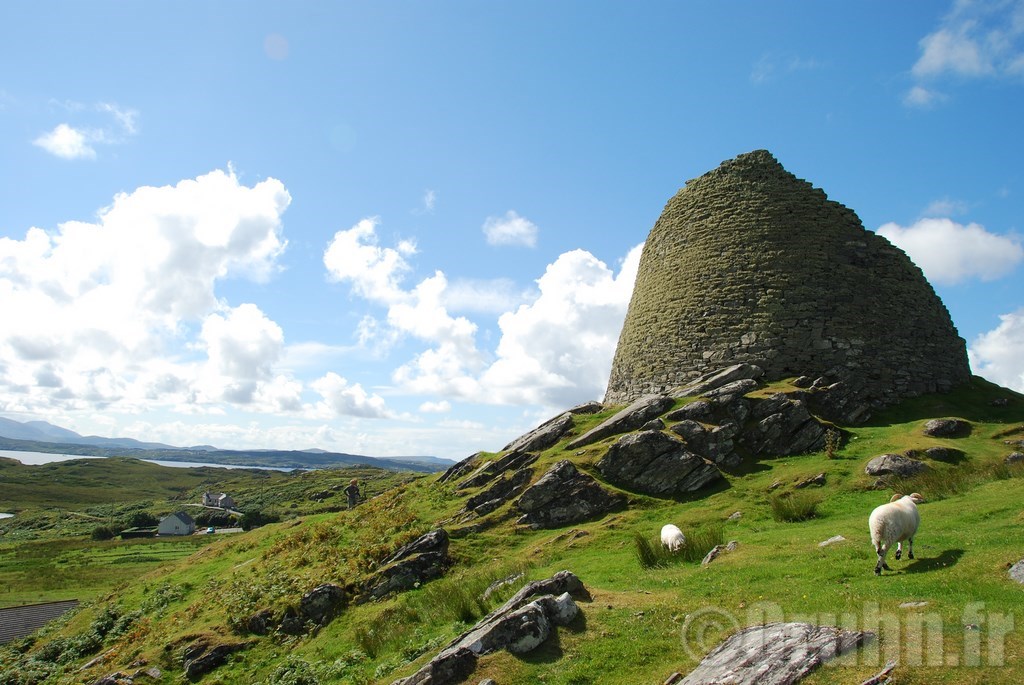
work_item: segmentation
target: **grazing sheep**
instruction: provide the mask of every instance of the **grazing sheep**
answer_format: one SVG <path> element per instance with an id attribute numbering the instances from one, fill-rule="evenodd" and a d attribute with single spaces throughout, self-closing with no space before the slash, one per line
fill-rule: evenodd
<path id="1" fill-rule="evenodd" d="M 661 531 L 661 541 L 663 546 L 671 552 L 677 552 L 685 543 L 685 537 L 679 528 L 673 524 L 666 524 Z"/>
<path id="2" fill-rule="evenodd" d="M 908 541 L 909 547 L 908 557 L 914 560 L 913 547 L 913 540 L 920 522 L 920 516 L 916 505 L 924 501 L 923 497 L 917 493 L 905 496 L 897 494 L 892 497 L 889 503 L 876 507 L 869 516 L 869 527 L 872 542 L 878 557 L 874 573 L 880 576 L 882 569 L 891 570 L 886 563 L 885 559 L 889 549 L 895 542 L 897 546 L 895 559 L 900 559 L 902 555 L 902 541 Z"/>

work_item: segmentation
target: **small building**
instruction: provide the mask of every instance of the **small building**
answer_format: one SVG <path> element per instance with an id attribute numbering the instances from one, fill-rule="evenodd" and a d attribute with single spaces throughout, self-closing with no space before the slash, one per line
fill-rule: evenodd
<path id="1" fill-rule="evenodd" d="M 192 517 L 187 513 L 183 511 L 179 511 L 163 518 L 159 523 L 157 530 L 158 535 L 164 536 L 181 535 L 192 535 L 195 531 L 195 523 Z"/>
<path id="2" fill-rule="evenodd" d="M 202 496 L 202 505 L 205 506 L 227 509 L 234 508 L 236 504 L 232 497 L 224 493 L 218 493 L 204 492 Z"/>
<path id="3" fill-rule="evenodd" d="M 120 536 L 122 540 L 136 538 L 149 538 L 157 536 L 157 527 L 133 527 L 121 531 Z"/>

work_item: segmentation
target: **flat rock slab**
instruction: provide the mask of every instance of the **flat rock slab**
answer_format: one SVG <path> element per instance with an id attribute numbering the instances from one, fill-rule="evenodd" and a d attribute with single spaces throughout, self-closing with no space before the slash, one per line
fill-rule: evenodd
<path id="1" fill-rule="evenodd" d="M 747 628 L 733 635 L 709 653 L 693 672 L 680 681 L 680 685 L 786 685 L 797 682 L 823 663 L 864 643 L 875 636 L 870 632 L 848 631 L 830 626 L 820 626 L 804 623 L 772 623 Z"/>
<path id="2" fill-rule="evenodd" d="M 568 449 L 576 449 L 599 441 L 611 435 L 635 430 L 649 421 L 668 411 L 674 405 L 674 400 L 670 397 L 663 395 L 647 395 L 638 399 L 628 406 L 589 431 L 568 444 Z"/>

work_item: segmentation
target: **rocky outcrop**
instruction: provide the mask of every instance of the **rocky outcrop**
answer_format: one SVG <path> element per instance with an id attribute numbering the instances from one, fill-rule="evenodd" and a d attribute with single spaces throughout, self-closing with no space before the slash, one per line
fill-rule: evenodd
<path id="1" fill-rule="evenodd" d="M 729 421 L 723 425 L 707 427 L 695 420 L 687 419 L 671 425 L 670 430 L 681 437 L 691 451 L 721 466 L 730 467 L 737 467 L 741 461 L 741 457 L 735 450 L 735 438 L 739 431 L 735 422 Z"/>
<path id="2" fill-rule="evenodd" d="M 316 587 L 302 596 L 299 607 L 299 612 L 315 625 L 324 626 L 339 613 L 346 603 L 346 591 L 341 587 L 334 584 L 325 583 Z"/>
<path id="3" fill-rule="evenodd" d="M 804 623 L 773 623 L 747 628 L 736 633 L 710 652 L 690 674 L 680 681 L 679 685 L 720 685 L 725 682 L 734 685 L 789 685 L 798 681 L 825 662 L 857 647 L 872 639 L 874 635 L 868 632 L 843 630 L 832 626 L 821 626 Z"/>
<path id="4" fill-rule="evenodd" d="M 483 453 L 477 452 L 449 467 L 438 479 L 438 483 L 445 483 L 459 478 L 473 470 L 477 461 Z"/>
<path id="5" fill-rule="evenodd" d="M 360 602 L 376 599 L 394 592 L 407 590 L 440 576 L 448 569 L 452 562 L 448 554 L 449 540 L 447 533 L 444 529 L 435 529 L 401 548 L 383 562 L 383 566 L 364 584 L 364 595 L 360 598 Z"/>
<path id="6" fill-rule="evenodd" d="M 215 643 L 202 639 L 187 646 L 183 653 L 183 663 L 184 673 L 187 678 L 194 681 L 198 680 L 211 671 L 222 665 L 232 653 L 248 648 L 251 643 L 247 642 L 225 642 Z"/>
<path id="7" fill-rule="evenodd" d="M 596 466 L 608 481 L 625 488 L 647 494 L 664 497 L 681 495 L 695 491 L 721 478 L 721 472 L 713 463 L 688 450 L 685 443 L 664 433 L 656 431 L 644 431 L 624 436 L 611 446 Z"/>
<path id="8" fill-rule="evenodd" d="M 756 401 L 752 404 L 750 418 L 752 423 L 741 435 L 741 443 L 757 456 L 786 456 L 819 450 L 824 446 L 826 431 L 825 427 L 810 414 L 804 402 L 784 393 L 777 393 L 769 398 Z"/>
<path id="9" fill-rule="evenodd" d="M 507 478 L 503 476 L 498 480 L 490 485 L 487 489 L 467 499 L 465 507 L 465 512 L 470 512 L 478 516 L 483 516 L 495 510 L 520 493 L 530 481 L 533 475 L 533 469 L 523 467 Z"/>
<path id="10" fill-rule="evenodd" d="M 593 414 L 602 410 L 603 406 L 600 402 L 591 402 L 576 406 L 562 414 L 549 420 L 505 446 L 502 451 L 520 451 L 524 452 L 541 451 L 554 445 L 574 427 L 574 415 Z"/>
<path id="11" fill-rule="evenodd" d="M 445 685 L 462 681 L 474 671 L 478 656 L 505 649 L 518 655 L 533 650 L 548 638 L 556 626 L 564 626 L 572 622 L 580 612 L 571 595 L 585 596 L 585 588 L 575 575 L 567 571 L 562 571 L 547 579 L 527 584 L 501 607 L 490 613 L 469 630 L 451 642 L 435 657 L 411 676 L 394 681 L 393 685 Z"/>
<path id="12" fill-rule="evenodd" d="M 521 495 L 516 505 L 523 514 L 516 523 L 534 528 L 554 528 L 591 519 L 621 508 L 625 503 L 624 498 L 601 487 L 594 478 L 577 470 L 573 463 L 562 459 Z"/>
<path id="13" fill-rule="evenodd" d="M 927 421 L 922 430 L 925 435 L 930 437 L 945 438 L 958 438 L 970 435 L 972 428 L 970 423 L 961 419 L 953 418 L 940 418 Z"/>
<path id="14" fill-rule="evenodd" d="M 1019 463 L 1024 462 L 1024 452 L 1012 452 L 1006 456 L 1004 460 L 1004 464 L 1010 465 Z"/>
<path id="15" fill-rule="evenodd" d="M 458 484 L 456 490 L 465 490 L 486 485 L 496 477 L 508 471 L 517 470 L 531 464 L 537 460 L 538 455 L 533 452 L 510 452 L 495 460 L 482 463 L 474 470 L 472 474 Z"/>
<path id="16" fill-rule="evenodd" d="M 901 455 L 895 454 L 884 454 L 870 460 L 865 467 L 865 474 L 872 476 L 885 476 L 890 475 L 905 478 L 919 474 L 929 468 L 924 462 Z"/>
<path id="17" fill-rule="evenodd" d="M 650 420 L 659 416 L 669 410 L 675 402 L 671 397 L 664 395 L 652 395 L 639 398 L 622 410 L 581 436 L 568 443 L 568 449 L 576 449 L 599 441 L 609 436 L 637 429 Z"/>
<path id="18" fill-rule="evenodd" d="M 736 364 L 722 369 L 712 371 L 693 379 L 689 383 L 671 390 L 668 394 L 675 397 L 701 396 L 736 381 L 747 380 L 755 380 L 763 376 L 764 372 L 759 366 L 748 364 Z"/>

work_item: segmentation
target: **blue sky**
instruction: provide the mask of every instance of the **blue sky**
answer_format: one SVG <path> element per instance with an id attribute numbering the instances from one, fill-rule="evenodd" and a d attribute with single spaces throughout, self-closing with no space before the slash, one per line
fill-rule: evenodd
<path id="1" fill-rule="evenodd" d="M 602 396 L 641 246 L 666 201 L 687 181 L 746 151 L 766 147 L 791 171 L 857 212 L 864 224 L 903 247 L 930 278 L 969 345 L 974 372 L 1024 392 L 1024 300 L 1021 219 L 1024 206 L 1024 1 L 951 3 L 691 2 L 4 2 L 0 15 L 0 414 L 19 420 L 43 419 L 84 433 L 229 447 L 319 448 L 374 455 L 428 454 L 457 459 L 481 449 L 494 450 L 558 411 Z"/>

